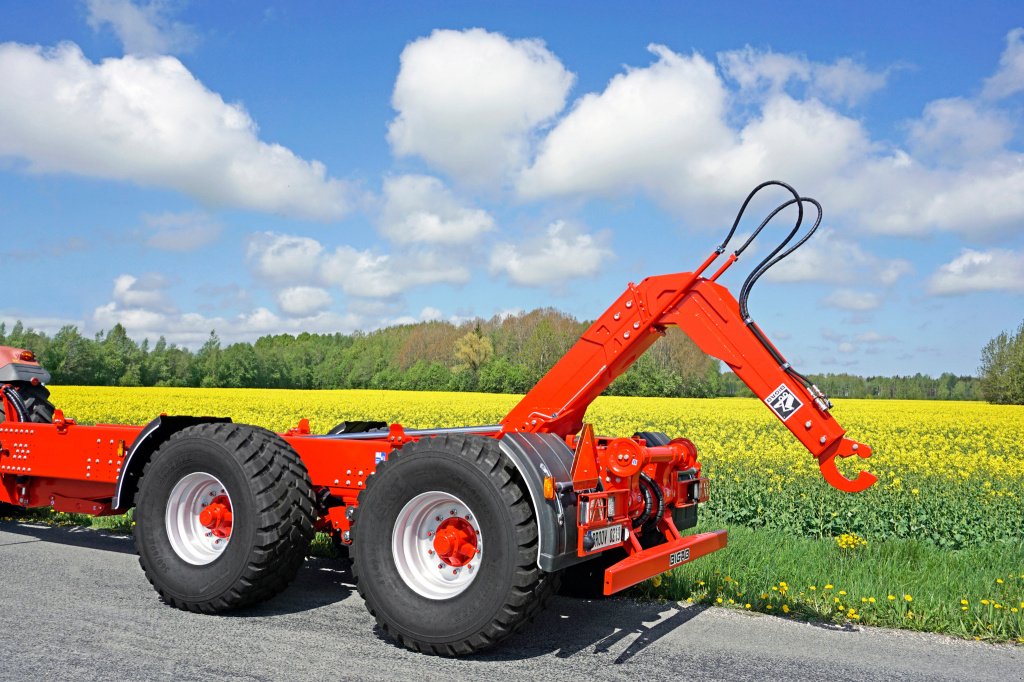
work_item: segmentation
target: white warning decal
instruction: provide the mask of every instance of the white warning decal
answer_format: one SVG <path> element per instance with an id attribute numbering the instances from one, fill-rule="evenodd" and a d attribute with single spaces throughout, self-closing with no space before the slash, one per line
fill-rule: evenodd
<path id="1" fill-rule="evenodd" d="M 786 421 L 790 417 L 802 406 L 802 403 L 797 397 L 790 388 L 783 383 L 766 398 L 765 402 L 769 407 L 782 421 Z"/>

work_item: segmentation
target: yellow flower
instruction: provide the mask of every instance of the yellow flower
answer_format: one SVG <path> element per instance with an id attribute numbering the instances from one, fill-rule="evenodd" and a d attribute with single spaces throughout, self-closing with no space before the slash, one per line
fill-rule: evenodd
<path id="1" fill-rule="evenodd" d="M 841 590 L 837 593 L 840 595 L 847 595 L 847 593 L 845 590 Z"/>
<path id="2" fill-rule="evenodd" d="M 774 607 L 770 604 L 767 604 L 765 608 L 768 610 L 770 610 Z"/>
<path id="3" fill-rule="evenodd" d="M 968 600 L 964 599 L 963 599 L 959 602 L 963 605 L 967 605 L 969 604 Z"/>
<path id="4" fill-rule="evenodd" d="M 833 589 L 833 585 L 831 584 L 826 584 L 824 588 L 824 589 L 828 590 Z"/>
<path id="5" fill-rule="evenodd" d="M 790 612 L 790 608 L 788 607 L 789 606 L 784 604 L 782 607 L 783 612 L 788 614 Z M 1016 612 L 1016 609 L 1014 609 L 1012 610 Z"/>
<path id="6" fill-rule="evenodd" d="M 662 577 L 659 573 L 659 575 L 654 576 L 651 580 L 652 585 L 657 588 L 661 586 L 662 582 Z"/>
<path id="7" fill-rule="evenodd" d="M 916 496 L 919 495 L 919 489 L 915 488 L 913 488 L 911 492 L 912 492 L 912 494 Z"/>
<path id="8" fill-rule="evenodd" d="M 893 601 L 897 598 L 895 596 L 890 594 L 889 596 L 888 594 L 888 600 Z"/>
<path id="9" fill-rule="evenodd" d="M 808 587 L 810 588 L 809 589 L 813 591 L 816 591 L 816 586 L 812 585 Z"/>
<path id="10" fill-rule="evenodd" d="M 716 600 L 716 603 L 721 604 L 723 601 L 724 600 L 720 597 L 719 596 Z"/>
<path id="11" fill-rule="evenodd" d="M 996 581 L 997 584 L 1003 584 L 1004 582 L 1002 578 L 997 578 Z"/>
<path id="12" fill-rule="evenodd" d="M 981 604 L 985 605 L 989 605 L 990 603 L 990 601 L 986 599 L 982 599 L 981 602 Z"/>
<path id="13" fill-rule="evenodd" d="M 905 594 L 904 597 L 905 601 L 910 602 L 914 601 L 913 600 L 912 596 L 908 594 Z"/>
<path id="14" fill-rule="evenodd" d="M 875 603 L 876 601 L 877 600 L 873 597 L 869 597 L 868 600 L 869 603 Z"/>

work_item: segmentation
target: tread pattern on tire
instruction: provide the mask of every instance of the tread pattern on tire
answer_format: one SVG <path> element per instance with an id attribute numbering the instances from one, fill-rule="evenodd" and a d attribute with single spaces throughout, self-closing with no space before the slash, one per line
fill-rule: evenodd
<path id="1" fill-rule="evenodd" d="M 467 655 L 489 647 L 518 631 L 542 610 L 550 596 L 557 590 L 560 575 L 541 571 L 537 565 L 538 535 L 534 512 L 526 486 L 510 460 L 501 451 L 496 440 L 487 437 L 447 434 L 421 439 L 392 452 L 387 459 L 378 464 L 376 475 L 370 476 L 361 498 L 376 488 L 381 478 L 380 473 L 402 460 L 413 456 L 421 449 L 442 449 L 458 454 L 490 479 L 511 513 L 517 545 L 515 552 L 516 571 L 512 587 L 503 605 L 488 624 L 463 641 L 444 644 L 419 641 L 396 632 L 379 614 L 358 575 L 359 553 L 358 519 L 360 507 L 356 509 L 353 528 L 355 541 L 353 548 L 355 557 L 352 574 L 369 611 L 385 634 L 409 650 L 432 655 L 451 656 Z M 380 542 L 380 538 L 368 538 L 369 542 Z"/>
<path id="2" fill-rule="evenodd" d="M 255 545 L 242 574 L 230 590 L 216 598 L 200 602 L 193 602 L 177 599 L 165 592 L 154 578 L 154 572 L 146 563 L 140 548 L 141 540 L 136 533 L 135 541 L 141 566 L 147 578 L 167 604 L 193 612 L 214 613 L 246 606 L 268 599 L 285 589 L 293 579 L 304 561 L 314 534 L 315 513 L 315 498 L 306 468 L 294 449 L 274 433 L 258 427 L 228 423 L 205 423 L 184 428 L 172 435 L 165 444 L 192 437 L 203 437 L 220 444 L 236 459 L 248 476 L 257 501 L 257 509 L 254 517 L 258 522 Z M 153 464 L 160 455 L 159 449 L 146 465 L 139 483 L 139 491 Z"/>

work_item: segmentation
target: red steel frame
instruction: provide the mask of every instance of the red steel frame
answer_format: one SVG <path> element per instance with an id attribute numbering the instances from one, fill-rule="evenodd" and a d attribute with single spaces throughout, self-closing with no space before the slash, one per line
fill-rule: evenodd
<path id="1" fill-rule="evenodd" d="M 725 531 L 681 537 L 669 510 L 707 500 L 707 480 L 701 477 L 696 447 L 681 437 L 661 446 L 649 446 L 640 438 L 597 438 L 583 420 L 589 404 L 674 324 L 689 335 L 704 352 L 725 362 L 763 401 L 784 386 L 801 405 L 781 421 L 816 458 L 826 482 L 841 490 L 856 493 L 875 483 L 875 477 L 863 470 L 851 481 L 836 469 L 835 457 L 869 457 L 872 449 L 845 437 L 845 431 L 828 412 L 828 404 L 785 371 L 743 322 L 736 299 L 714 280 L 736 260 L 732 255 L 709 279 L 700 276 L 721 254 L 716 250 L 694 272 L 654 276 L 630 285 L 502 421 L 500 426 L 480 434 L 497 438 L 511 432 L 542 432 L 559 434 L 575 450 L 571 482 L 584 514 L 577 520 L 580 557 L 588 554 L 583 544 L 588 530 L 621 524 L 627 558 L 605 571 L 605 594 L 610 594 L 725 546 Z M 0 425 L 0 502 L 98 515 L 120 512 L 110 508 L 126 452 L 144 427 L 106 424 L 79 425 L 57 410 L 53 424 L 16 422 L 16 412 L 6 398 L 1 398 L 7 420 Z M 358 497 L 381 456 L 425 434 L 407 432 L 400 424 L 392 424 L 386 435 L 357 439 L 329 439 L 312 435 L 305 419 L 281 436 L 300 454 L 315 488 L 328 491 L 336 503 L 319 522 L 321 530 L 337 530 L 345 537 L 350 529 L 347 510 L 358 505 Z M 645 550 L 631 529 L 631 519 L 644 505 L 639 486 L 642 472 L 659 484 L 667 509 L 657 525 L 667 542 Z M 692 472 L 680 481 L 680 471 Z"/>

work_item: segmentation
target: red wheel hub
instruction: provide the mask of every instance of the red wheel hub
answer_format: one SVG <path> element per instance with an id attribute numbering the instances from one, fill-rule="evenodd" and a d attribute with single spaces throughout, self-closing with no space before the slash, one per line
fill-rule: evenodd
<path id="1" fill-rule="evenodd" d="M 232 513 L 229 498 L 225 495 L 220 495 L 213 498 L 209 505 L 200 512 L 199 519 L 201 524 L 210 530 L 215 537 L 226 538 L 230 536 L 232 527 Z"/>
<path id="2" fill-rule="evenodd" d="M 455 567 L 462 567 L 472 560 L 477 553 L 478 537 L 472 525 L 464 519 L 459 517 L 445 519 L 436 530 L 433 545 L 435 552 L 440 559 L 449 565 Z"/>

